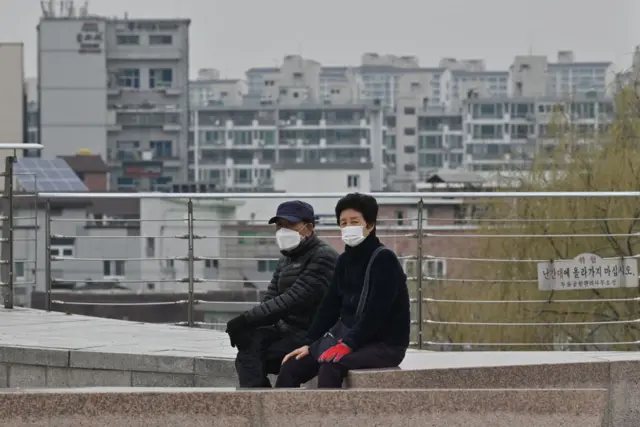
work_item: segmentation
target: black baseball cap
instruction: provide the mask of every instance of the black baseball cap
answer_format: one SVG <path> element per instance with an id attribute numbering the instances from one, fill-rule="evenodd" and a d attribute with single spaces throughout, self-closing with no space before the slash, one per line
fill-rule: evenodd
<path id="1" fill-rule="evenodd" d="M 269 224 L 273 224 L 280 218 L 292 223 L 305 222 L 315 224 L 315 216 L 313 207 L 309 204 L 298 200 L 293 201 L 288 201 L 280 204 L 277 209 L 276 215 L 269 220 Z"/>

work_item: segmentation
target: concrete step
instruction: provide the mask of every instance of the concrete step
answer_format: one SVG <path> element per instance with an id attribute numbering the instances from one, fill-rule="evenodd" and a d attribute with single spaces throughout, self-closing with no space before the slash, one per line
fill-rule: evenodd
<path id="1" fill-rule="evenodd" d="M 311 426 L 342 427 L 398 426 L 415 427 L 538 427 L 561 426 L 600 427 L 606 424 L 606 389 L 511 390 L 477 390 L 464 389 L 452 390 L 268 390 L 239 391 L 227 389 L 213 389 L 163 388 L 159 389 L 131 388 L 109 389 L 97 388 L 93 389 L 62 389 L 6 391 L 0 394 L 0 417 L 3 427 L 49 426 L 62 427 L 80 426 L 97 427 L 124 425 L 131 427 L 168 426 L 193 427 L 197 426 L 272 427 L 307 427 Z"/>

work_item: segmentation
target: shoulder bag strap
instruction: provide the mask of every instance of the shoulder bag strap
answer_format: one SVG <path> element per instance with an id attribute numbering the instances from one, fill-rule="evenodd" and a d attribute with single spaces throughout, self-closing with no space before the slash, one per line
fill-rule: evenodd
<path id="1" fill-rule="evenodd" d="M 366 268 L 363 286 L 359 302 L 356 313 L 356 318 L 361 317 L 364 310 L 369 291 L 370 285 L 370 271 L 373 263 L 378 254 L 384 250 L 386 250 L 386 247 L 380 246 L 375 250 L 370 259 Z"/>

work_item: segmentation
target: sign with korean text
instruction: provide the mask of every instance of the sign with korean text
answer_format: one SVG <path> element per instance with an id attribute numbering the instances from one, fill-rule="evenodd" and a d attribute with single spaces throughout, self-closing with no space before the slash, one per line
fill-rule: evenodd
<path id="1" fill-rule="evenodd" d="M 102 53 L 104 42 L 104 35 L 100 25 L 98 22 L 84 22 L 79 33 L 76 36 L 79 48 L 79 53 Z"/>
<path id="2" fill-rule="evenodd" d="M 604 259 L 595 254 L 584 253 L 571 260 L 563 260 L 538 263 L 537 269 L 539 290 L 545 291 L 560 290 L 602 289 L 611 288 L 631 288 L 638 287 L 638 271 L 637 258 L 626 258 Z"/>

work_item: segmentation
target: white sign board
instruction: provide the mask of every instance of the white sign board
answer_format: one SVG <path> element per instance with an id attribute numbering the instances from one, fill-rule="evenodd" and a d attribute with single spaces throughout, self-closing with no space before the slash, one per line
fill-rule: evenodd
<path id="1" fill-rule="evenodd" d="M 561 290 L 601 289 L 612 288 L 633 288 L 638 287 L 638 271 L 637 258 L 627 258 L 604 259 L 595 254 L 584 253 L 571 260 L 563 260 L 538 263 L 537 269 L 538 273 L 538 289 L 544 291 Z"/>

